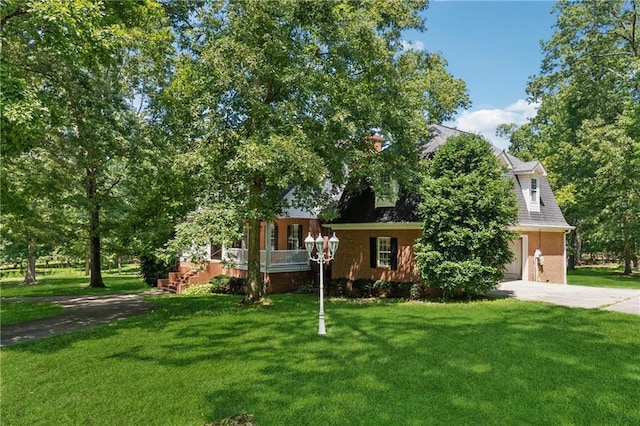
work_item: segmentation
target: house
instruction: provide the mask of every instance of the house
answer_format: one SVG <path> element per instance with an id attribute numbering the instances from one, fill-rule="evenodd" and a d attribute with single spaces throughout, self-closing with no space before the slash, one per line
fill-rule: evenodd
<path id="1" fill-rule="evenodd" d="M 331 274 L 334 278 L 382 280 L 404 282 L 414 282 L 420 279 L 413 257 L 413 244 L 421 236 L 422 220 L 417 214 L 418 196 L 398 190 L 394 199 L 381 199 L 369 187 L 354 195 L 344 191 L 340 201 L 338 218 L 325 226 L 337 234 L 340 240 L 340 252 L 333 261 Z M 494 153 L 508 169 L 506 175 L 513 180 L 513 186 L 518 205 L 518 223 L 510 229 L 520 235 L 510 246 L 516 257 L 505 271 L 505 278 L 560 283 L 566 283 L 566 253 L 565 234 L 572 229 L 565 220 L 549 185 L 543 165 L 538 161 L 524 162 L 505 152 L 494 147 Z M 420 146 L 422 156 L 427 159 L 450 137 L 464 133 L 441 125 L 431 125 L 432 138 Z"/>
<path id="2" fill-rule="evenodd" d="M 329 223 L 321 224 L 316 214 L 290 207 L 273 223 L 263 223 L 261 235 L 261 268 L 269 292 L 285 292 L 294 290 L 303 284 L 314 282 L 318 275 L 317 265 L 309 262 L 303 241 L 309 231 L 314 238 L 322 231 L 323 236 L 335 232 L 340 240 L 339 252 L 329 266 L 332 278 L 383 280 L 401 282 L 415 282 L 421 280 L 412 255 L 414 242 L 421 236 L 423 222 L 418 213 L 419 197 L 395 186 L 390 192 L 395 196 L 377 197 L 370 187 L 355 193 L 343 191 L 339 199 L 339 216 Z M 494 147 L 494 153 L 508 169 L 506 176 L 512 179 L 519 210 L 517 224 L 511 228 L 520 235 L 510 246 L 516 257 L 505 271 L 505 278 L 560 283 L 566 283 L 566 253 L 565 236 L 572 228 L 565 220 L 549 185 L 543 165 L 539 161 L 525 162 Z M 246 278 L 247 252 L 243 241 L 239 241 L 232 248 L 208 247 L 209 262 L 204 269 L 199 271 L 185 258 L 181 258 L 179 272 L 170 274 L 168 280 L 159 280 L 157 287 L 179 292 L 185 285 L 208 282 L 210 277 L 222 274 Z M 464 133 L 441 125 L 432 125 L 430 129 L 432 138 L 419 146 L 423 158 L 429 158 L 450 137 Z M 294 205 L 293 192 L 291 188 L 283 194 L 289 205 Z M 383 149 L 379 139 L 371 138 L 376 150 Z M 234 267 L 225 267 L 224 259 L 234 259 Z"/>
<path id="3" fill-rule="evenodd" d="M 310 264 L 303 240 L 310 232 L 316 236 L 321 232 L 321 225 L 316 214 L 290 206 L 276 221 L 261 224 L 261 236 L 260 269 L 263 274 L 268 292 L 282 293 L 296 290 L 300 285 L 312 282 L 318 276 L 317 265 Z M 170 273 L 168 279 L 158 279 L 158 288 L 179 293 L 188 285 L 207 283 L 212 276 L 223 275 L 246 278 L 248 254 L 245 240 L 236 242 L 230 247 L 218 247 L 212 245 L 206 248 L 208 263 L 202 268 L 190 262 L 188 255 L 182 255 L 179 261 L 178 272 Z M 296 205 L 293 201 L 293 188 L 288 188 L 282 195 L 288 205 Z"/>

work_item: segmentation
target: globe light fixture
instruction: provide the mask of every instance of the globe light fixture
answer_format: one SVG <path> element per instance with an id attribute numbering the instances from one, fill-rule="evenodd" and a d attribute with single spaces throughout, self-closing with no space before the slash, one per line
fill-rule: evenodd
<path id="1" fill-rule="evenodd" d="M 338 248 L 339 240 L 334 233 L 332 237 L 329 240 L 328 249 L 326 253 L 324 247 L 325 241 L 321 234 L 315 239 L 312 237 L 310 231 L 304 242 L 310 261 L 316 262 L 319 264 L 320 300 L 319 323 L 318 328 L 318 335 L 326 335 L 324 304 L 323 266 L 325 262 L 328 263 L 333 259 Z M 317 255 L 313 256 L 314 247 Z"/>

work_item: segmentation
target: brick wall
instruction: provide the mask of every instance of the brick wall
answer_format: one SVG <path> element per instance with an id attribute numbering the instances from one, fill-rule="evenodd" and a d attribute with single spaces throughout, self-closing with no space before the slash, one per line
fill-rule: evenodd
<path id="1" fill-rule="evenodd" d="M 421 234 L 421 230 L 366 230 L 360 231 L 346 230 L 336 231 L 336 235 L 341 241 L 335 258 L 332 262 L 332 278 L 345 278 L 353 280 L 360 278 L 376 280 L 382 279 L 390 281 L 411 282 L 419 280 L 419 274 L 415 268 L 412 247 L 416 240 Z M 398 239 L 398 270 L 387 268 L 371 268 L 370 263 L 370 251 L 369 242 L 371 237 L 389 237 Z"/>
<path id="2" fill-rule="evenodd" d="M 340 242 L 338 253 L 332 263 L 332 277 L 337 278 L 346 278 L 352 280 L 361 278 L 376 280 L 380 279 L 392 281 L 411 282 L 419 280 L 419 274 L 416 269 L 412 247 L 421 234 L 421 230 L 364 230 L 360 231 L 348 230 L 343 230 L 336 232 Z M 522 278 L 534 281 L 534 252 L 537 248 L 541 249 L 545 262 L 541 276 L 542 281 L 557 283 L 565 283 L 564 232 L 520 232 L 528 237 L 528 277 Z M 398 238 L 398 269 L 394 271 L 387 268 L 371 268 L 369 255 L 370 249 L 368 240 L 372 237 L 393 237 Z"/>
<path id="3" fill-rule="evenodd" d="M 544 263 L 543 270 L 541 274 L 541 281 L 555 283 L 565 283 L 565 264 L 564 241 L 565 236 L 563 232 L 521 232 L 521 235 L 528 235 L 528 277 L 523 277 L 533 282 L 535 278 L 535 269 L 534 253 L 536 249 L 540 249 L 544 258 Z"/>

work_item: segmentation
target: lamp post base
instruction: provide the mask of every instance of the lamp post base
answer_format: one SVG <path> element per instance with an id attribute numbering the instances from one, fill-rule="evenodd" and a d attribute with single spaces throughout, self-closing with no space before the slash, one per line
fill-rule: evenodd
<path id="1" fill-rule="evenodd" d="M 324 318 L 322 318 L 319 320 L 318 333 L 320 335 L 326 335 L 326 331 Z"/>

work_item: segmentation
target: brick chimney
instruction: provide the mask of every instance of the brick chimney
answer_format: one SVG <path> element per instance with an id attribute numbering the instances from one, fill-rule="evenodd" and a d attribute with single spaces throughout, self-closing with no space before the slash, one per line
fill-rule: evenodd
<path id="1" fill-rule="evenodd" d="M 373 144 L 373 145 L 375 152 L 380 152 L 382 149 L 382 137 L 378 134 L 377 133 L 372 135 L 365 138 L 369 143 Z"/>

